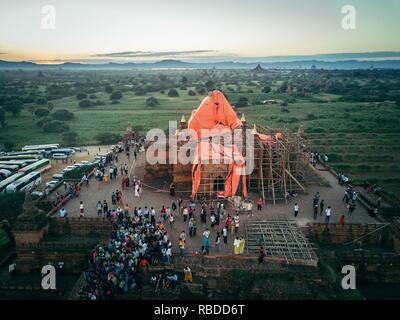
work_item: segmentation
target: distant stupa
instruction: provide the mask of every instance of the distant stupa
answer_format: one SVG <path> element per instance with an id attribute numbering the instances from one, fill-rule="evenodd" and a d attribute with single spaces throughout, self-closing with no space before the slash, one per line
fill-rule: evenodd
<path id="1" fill-rule="evenodd" d="M 263 72 L 266 70 L 259 64 L 251 71 L 256 72 Z"/>

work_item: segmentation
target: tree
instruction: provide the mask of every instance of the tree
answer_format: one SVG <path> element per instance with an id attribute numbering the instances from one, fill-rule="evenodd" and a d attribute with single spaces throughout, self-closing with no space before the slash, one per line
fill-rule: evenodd
<path id="1" fill-rule="evenodd" d="M 1 106 L 0 109 L 0 123 L 4 128 L 5 124 L 5 112 L 3 108 Z"/>
<path id="2" fill-rule="evenodd" d="M 157 99 L 152 96 L 150 97 L 146 100 L 146 106 L 153 107 L 157 106 L 158 104 L 159 106 L 159 103 Z"/>
<path id="3" fill-rule="evenodd" d="M 179 97 L 179 93 L 178 92 L 176 89 L 173 88 L 168 91 L 168 96 L 171 97 Z"/>
<path id="4" fill-rule="evenodd" d="M 105 87 L 105 92 L 109 94 L 110 94 L 114 91 L 113 90 L 112 86 L 108 85 Z"/>
<path id="5" fill-rule="evenodd" d="M 268 86 L 264 86 L 262 90 L 263 93 L 270 93 L 271 91 L 271 87 L 267 85 Z"/>
<path id="6" fill-rule="evenodd" d="M 22 101 L 15 99 L 13 99 L 5 102 L 3 108 L 6 111 L 12 113 L 14 117 L 18 115 L 22 110 L 23 109 L 23 105 Z"/>
<path id="7" fill-rule="evenodd" d="M 206 88 L 202 87 L 201 87 L 197 89 L 198 94 L 203 95 L 207 93 L 207 92 Z"/>
<path id="8" fill-rule="evenodd" d="M 122 99 L 123 96 L 121 92 L 119 91 L 114 91 L 110 96 L 110 100 L 118 100 Z"/>
<path id="9" fill-rule="evenodd" d="M 112 133 L 103 132 L 96 135 L 95 139 L 99 141 L 99 143 L 103 144 L 114 143 L 118 141 L 119 141 L 120 137 L 119 135 Z"/>
<path id="10" fill-rule="evenodd" d="M 42 128 L 45 123 L 52 121 L 52 118 L 48 116 L 46 117 L 41 118 L 37 121 L 36 125 L 38 128 Z"/>
<path id="11" fill-rule="evenodd" d="M 8 141 L 4 142 L 4 148 L 7 152 L 11 152 L 15 147 L 15 143 L 10 141 Z"/>
<path id="12" fill-rule="evenodd" d="M 189 90 L 188 93 L 189 96 L 195 96 L 196 94 L 196 92 L 192 90 Z"/>
<path id="13" fill-rule="evenodd" d="M 86 99 L 85 100 L 81 100 L 79 103 L 79 107 L 82 108 L 90 108 L 92 105 L 91 101 Z"/>
<path id="14" fill-rule="evenodd" d="M 205 83 L 205 87 L 206 87 L 208 91 L 210 91 L 214 89 L 215 89 L 215 82 L 213 80 L 209 80 Z"/>
<path id="15" fill-rule="evenodd" d="M 182 84 L 185 84 L 185 86 L 188 82 L 188 78 L 185 76 L 184 75 L 181 79 Z"/>
<path id="16" fill-rule="evenodd" d="M 78 100 L 82 100 L 87 98 L 87 94 L 82 92 L 78 92 L 80 93 L 77 93 L 76 97 Z"/>
<path id="17" fill-rule="evenodd" d="M 43 131 L 47 133 L 60 133 L 65 132 L 69 130 L 69 126 L 65 123 L 61 121 L 57 120 L 53 120 L 53 121 L 46 122 L 42 127 Z"/>
<path id="18" fill-rule="evenodd" d="M 47 109 L 51 112 L 54 108 L 54 107 L 53 103 L 49 102 L 47 104 Z"/>
<path id="19" fill-rule="evenodd" d="M 38 97 L 36 100 L 36 104 L 40 105 L 44 105 L 47 104 L 47 99 L 43 97 Z"/>
<path id="20" fill-rule="evenodd" d="M 49 110 L 41 108 L 34 110 L 35 117 L 40 118 L 48 116 L 50 114 Z"/>
<path id="21" fill-rule="evenodd" d="M 66 121 L 71 120 L 74 118 L 74 114 L 73 113 L 69 111 L 64 109 L 61 109 L 56 111 L 51 115 L 54 120 Z"/>
<path id="22" fill-rule="evenodd" d="M 71 146 L 76 145 L 78 134 L 74 131 L 68 131 L 64 133 L 63 132 L 62 139 L 65 145 Z"/>
<path id="23" fill-rule="evenodd" d="M 248 98 L 246 97 L 239 97 L 238 101 L 236 105 L 238 107 L 247 107 L 249 104 Z"/>

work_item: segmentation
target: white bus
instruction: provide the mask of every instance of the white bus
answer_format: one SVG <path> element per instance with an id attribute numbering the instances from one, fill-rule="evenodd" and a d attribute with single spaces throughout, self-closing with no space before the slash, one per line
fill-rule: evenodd
<path id="1" fill-rule="evenodd" d="M 18 171 L 19 167 L 18 165 L 12 165 L 4 164 L 0 164 L 0 169 L 3 169 L 8 170 L 12 172 Z"/>
<path id="2" fill-rule="evenodd" d="M 37 161 L 36 159 L 27 159 L 25 160 L 14 160 L 4 161 L 0 161 L 0 165 L 16 165 L 20 168 L 28 165 L 33 163 Z"/>
<path id="3" fill-rule="evenodd" d="M 7 186 L 12 183 L 19 179 L 20 178 L 24 176 L 24 173 L 17 173 L 0 182 L 0 192 L 4 192 Z"/>
<path id="4" fill-rule="evenodd" d="M 51 168 L 50 160 L 48 159 L 43 159 L 38 161 L 37 161 L 25 167 L 23 167 L 17 172 L 29 173 L 35 171 L 39 172 L 40 173 L 45 171 Z"/>
<path id="5" fill-rule="evenodd" d="M 38 150 L 25 151 L 17 152 L 13 152 L 7 153 L 7 156 L 35 156 L 41 158 L 43 158 L 46 154 L 46 150 L 42 149 Z"/>
<path id="6" fill-rule="evenodd" d="M 49 151 L 53 149 L 56 149 L 60 147 L 60 145 L 58 144 L 46 144 L 42 145 L 27 145 L 25 146 L 20 150 L 25 151 L 42 150 Z"/>
<path id="7" fill-rule="evenodd" d="M 28 174 L 10 184 L 6 186 L 5 191 L 7 193 L 13 193 L 19 191 L 30 190 L 40 185 L 41 183 L 41 176 L 39 172 L 32 172 Z"/>
<path id="8" fill-rule="evenodd" d="M 37 155 L 10 155 L 8 156 L 0 156 L 0 161 L 18 160 L 36 160 L 40 157 Z"/>

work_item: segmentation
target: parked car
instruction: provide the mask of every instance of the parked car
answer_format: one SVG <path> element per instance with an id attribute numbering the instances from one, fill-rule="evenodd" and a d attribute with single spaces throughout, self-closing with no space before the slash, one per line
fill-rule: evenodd
<path id="1" fill-rule="evenodd" d="M 63 173 L 56 173 L 58 174 L 54 174 L 52 177 L 52 180 L 56 180 L 59 181 L 63 180 L 64 176 Z"/>

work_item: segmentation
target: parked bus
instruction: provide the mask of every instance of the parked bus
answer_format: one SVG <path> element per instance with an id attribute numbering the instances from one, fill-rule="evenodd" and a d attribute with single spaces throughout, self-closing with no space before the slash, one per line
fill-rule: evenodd
<path id="1" fill-rule="evenodd" d="M 45 144 L 43 145 L 27 145 L 25 146 L 20 150 L 24 151 L 41 150 L 49 151 L 53 149 L 59 148 L 61 146 L 58 144 Z"/>
<path id="2" fill-rule="evenodd" d="M 6 194 L 7 193 L 13 193 L 19 191 L 30 190 L 40 185 L 41 183 L 41 176 L 39 172 L 31 172 L 10 184 L 7 185 L 5 189 Z"/>
<path id="3" fill-rule="evenodd" d="M 0 192 L 4 192 L 6 187 L 10 184 L 14 182 L 20 178 L 24 176 L 24 173 L 17 173 L 0 182 Z"/>
<path id="4" fill-rule="evenodd" d="M 25 167 L 23 167 L 17 172 L 29 173 L 33 171 L 36 171 L 40 173 L 45 171 L 51 168 L 50 160 L 48 159 L 42 159 L 40 160 L 35 162 Z"/>
<path id="5" fill-rule="evenodd" d="M 28 159 L 26 160 L 14 160 L 4 161 L 0 161 L 0 165 L 16 165 L 20 168 L 28 165 L 33 163 L 37 161 L 36 159 Z"/>
<path id="6" fill-rule="evenodd" d="M 24 159 L 31 160 L 37 160 L 38 158 L 38 156 L 36 155 L 16 155 L 12 156 L 12 155 L 10 156 L 0 156 L 0 161 L 15 160 L 26 160 Z"/>
<path id="7" fill-rule="evenodd" d="M 7 156 L 20 156 L 18 155 L 25 156 L 36 156 L 40 158 L 41 158 L 45 157 L 46 154 L 46 150 L 42 149 L 40 150 L 35 150 L 27 151 L 15 152 L 7 153 Z"/>
<path id="8" fill-rule="evenodd" d="M 19 168 L 21 168 L 17 165 L 16 165 L 0 164 L 0 169 L 3 169 L 11 171 L 11 172 L 18 171 Z"/>

